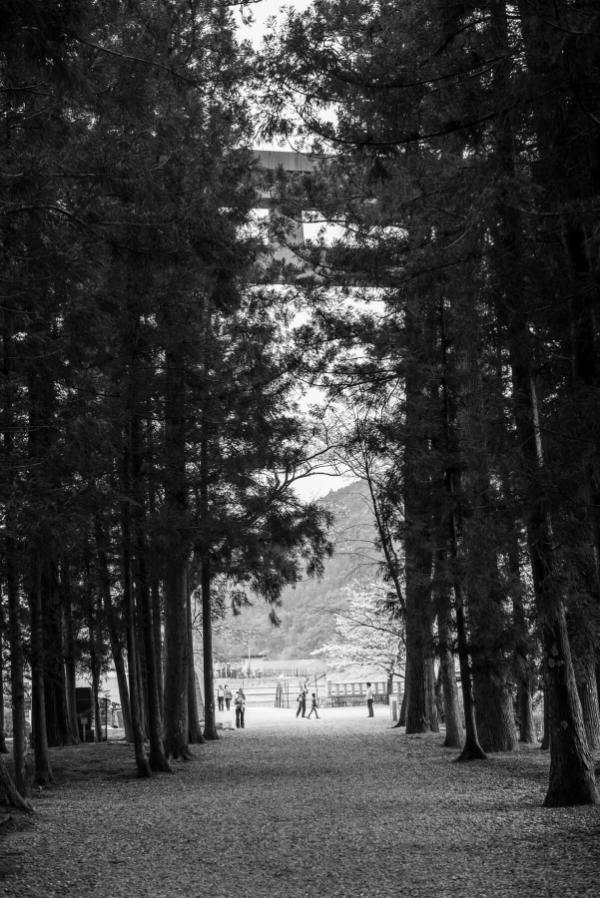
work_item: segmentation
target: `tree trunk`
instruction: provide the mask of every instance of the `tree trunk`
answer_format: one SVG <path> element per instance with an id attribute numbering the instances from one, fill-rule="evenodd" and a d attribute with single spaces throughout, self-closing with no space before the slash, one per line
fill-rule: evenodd
<path id="1" fill-rule="evenodd" d="M 111 597 L 111 579 L 108 567 L 106 539 L 100 519 L 99 512 L 95 518 L 95 530 L 99 585 L 105 617 L 107 624 L 112 656 L 117 678 L 126 741 L 133 742 L 133 732 L 129 699 L 129 688 L 125 660 L 122 647 L 125 635 L 123 626 L 117 625 L 116 614 Z"/>
<path id="2" fill-rule="evenodd" d="M 406 721 L 407 696 L 406 685 L 405 687 L 402 698 L 397 726 L 398 727 L 405 727 Z"/>
<path id="3" fill-rule="evenodd" d="M 150 596 L 147 583 L 143 583 L 139 591 L 140 597 L 143 634 L 145 649 L 147 685 L 148 726 L 149 742 L 149 761 L 151 770 L 157 772 L 172 772 L 165 753 L 163 738 L 163 725 L 160 701 L 153 624 L 152 620 Z M 138 572 L 138 576 L 145 577 L 145 572 Z"/>
<path id="4" fill-rule="evenodd" d="M 71 744 L 71 735 L 68 718 L 63 643 L 62 606 L 58 588 L 57 566 L 54 558 L 45 557 L 43 562 L 42 577 L 42 594 L 44 625 L 43 632 L 43 648 L 45 685 L 44 694 L 46 706 L 46 722 L 49 746 L 57 746 Z"/>
<path id="5" fill-rule="evenodd" d="M 188 739 L 190 744 L 201 744 L 205 742 L 205 738 L 202 729 L 202 721 L 204 710 L 204 704 L 202 700 L 200 685 L 200 681 L 196 672 L 193 654 L 192 653 L 189 668 L 188 697 Z"/>
<path id="6" fill-rule="evenodd" d="M 389 527 L 382 513 L 373 480 L 367 452 L 363 449 L 363 460 L 365 475 L 369 491 L 377 533 L 384 558 L 386 577 L 393 585 L 399 609 L 405 616 L 406 608 L 400 576 L 401 566 Z"/>
<path id="7" fill-rule="evenodd" d="M 102 720 L 100 702 L 100 666 L 96 657 L 91 657 L 92 679 L 92 699 L 94 722 L 94 741 L 99 743 L 103 741 L 102 728 Z M 95 650 L 93 655 L 96 655 Z"/>
<path id="8" fill-rule="evenodd" d="M 159 687 L 158 663 L 154 637 L 153 613 L 148 578 L 148 551 L 145 533 L 145 493 L 142 470 L 142 444 L 140 422 L 135 414 L 132 421 L 132 487 L 134 499 L 133 521 L 135 533 L 136 557 L 136 581 L 140 621 L 144 649 L 147 717 L 149 744 L 149 761 L 150 769 L 155 772 L 172 772 L 166 756 L 163 739 L 163 725 Z"/>
<path id="9" fill-rule="evenodd" d="M 517 744 L 510 678 L 511 671 L 506 651 L 511 625 L 507 610 L 507 590 L 499 571 L 500 535 L 497 520 L 498 505 L 492 483 L 491 469 L 490 436 L 494 423 L 487 406 L 489 388 L 483 377 L 482 362 L 478 353 L 478 305 L 471 291 L 464 290 L 455 310 L 456 325 L 447 337 L 444 319 L 444 303 L 439 304 L 443 345 L 444 395 L 448 433 L 449 463 L 454 465 L 450 475 L 454 481 L 453 494 L 459 503 L 455 514 L 456 528 L 460 522 L 460 539 L 469 628 L 469 652 L 472 668 L 478 740 L 484 752 L 513 750 Z M 463 467 L 462 462 L 468 455 L 468 462 Z"/>
<path id="10" fill-rule="evenodd" d="M 474 677 L 474 690 L 478 736 L 482 747 L 485 752 L 513 751 L 518 741 L 514 717 L 513 697 L 505 676 L 497 679 L 488 671 L 476 670 Z"/>
<path id="11" fill-rule="evenodd" d="M 28 790 L 26 771 L 25 703 L 23 647 L 20 614 L 19 578 L 16 509 L 16 501 L 14 493 L 14 437 L 14 406 L 15 392 L 12 377 L 14 355 L 12 314 L 6 307 L 2 310 L 3 330 L 3 367 L 3 413 L 2 417 L 4 466 L 7 478 L 5 504 L 5 571 L 8 615 L 8 637 L 10 657 L 14 779 L 17 793 L 26 797 Z"/>
<path id="12" fill-rule="evenodd" d="M 133 591 L 131 513 L 130 505 L 131 497 L 131 420 L 125 425 L 122 480 L 124 498 L 121 511 L 122 547 L 122 577 L 127 649 L 127 658 L 129 677 L 129 693 L 134 751 L 138 778 L 146 778 L 151 776 L 150 765 L 144 749 L 144 735 L 142 727 L 142 702 L 139 688 L 138 655 L 136 616 Z"/>
<path id="13" fill-rule="evenodd" d="M 595 657 L 593 652 L 588 652 L 584 657 L 577 659 L 574 665 L 578 693 L 580 698 L 585 729 L 589 747 L 592 752 L 600 751 L 600 713 L 595 668 Z"/>
<path id="14" fill-rule="evenodd" d="M 442 682 L 442 691 L 444 708 L 445 728 L 445 738 L 443 743 L 445 747 L 460 748 L 463 743 L 463 732 L 458 695 L 458 688 L 456 675 L 454 654 L 447 648 L 440 652 L 440 666 Z"/>
<path id="15" fill-rule="evenodd" d="M 486 755 L 479 742 L 476 722 L 471 671 L 468 649 L 468 642 L 461 585 L 456 581 L 455 587 L 456 613 L 458 648 L 465 727 L 465 742 L 461 753 L 456 760 L 461 762 L 486 759 Z"/>
<path id="16" fill-rule="evenodd" d="M 533 714 L 533 696 L 532 692 L 533 676 L 521 678 L 517 686 L 516 709 L 517 719 L 517 723 L 519 731 L 519 741 L 523 743 L 532 744 L 536 742 L 536 735 Z"/>
<path id="17" fill-rule="evenodd" d="M 102 597 L 97 598 L 97 593 L 93 586 L 91 569 L 92 568 L 90 542 L 86 529 L 83 539 L 83 559 L 84 581 L 82 596 L 84 600 L 83 605 L 85 611 L 88 635 L 94 729 L 94 741 L 99 742 L 103 741 L 100 701 L 100 687 L 102 672 L 104 647 L 103 638 L 103 624 L 101 613 Z M 66 642 L 67 628 L 64 623 L 71 613 L 71 599 L 69 585 L 69 573 L 68 564 L 64 563 L 62 567 L 63 575 L 61 579 L 64 598 L 63 605 L 63 627 Z M 67 682 L 66 691 L 68 701 L 70 693 Z M 64 651 L 72 651 L 71 646 Z"/>
<path id="18" fill-rule="evenodd" d="M 137 671 L 137 637 L 135 623 L 135 617 L 130 568 L 130 559 L 128 549 L 124 547 L 123 558 L 123 593 L 126 621 L 127 656 L 129 675 L 129 703 L 131 711 L 131 716 L 134 752 L 138 778 L 146 778 L 151 776 L 151 770 L 144 748 L 144 736 L 141 717 L 141 701 Z M 125 527 L 124 538 L 124 544 L 128 541 Z"/>
<path id="19" fill-rule="evenodd" d="M 408 526 L 405 541 L 405 559 L 406 581 L 405 592 L 406 614 L 406 663 L 405 684 L 406 706 L 406 734 L 429 732 L 439 731 L 435 698 L 434 650 L 432 621 L 431 572 L 431 559 L 430 536 L 425 531 L 419 516 L 424 514 L 423 508 L 417 508 L 416 494 L 419 485 L 406 483 L 413 476 L 408 469 L 405 474 L 405 512 Z"/>
<path id="20" fill-rule="evenodd" d="M 35 783 L 44 787 L 53 781 L 48 745 L 46 725 L 46 715 L 43 643 L 43 630 L 44 624 L 42 600 L 42 581 L 41 566 L 43 555 L 42 550 L 33 550 L 30 559 L 30 571 L 31 583 L 29 595 L 30 605 L 31 635 L 30 639 L 31 651 L 31 692 L 32 728 L 35 764 Z"/>
<path id="21" fill-rule="evenodd" d="M 558 610 L 550 620 L 546 620 L 544 626 L 544 645 L 549 684 L 549 713 L 551 758 L 549 786 L 544 805 L 557 807 L 581 804 L 600 803 L 594 777 L 594 769 L 587 741 L 572 665 L 565 616 Z"/>
<path id="22" fill-rule="evenodd" d="M 148 571 L 150 595 L 150 610 L 153 633 L 152 639 L 154 648 L 156 684 L 161 719 L 164 723 L 164 695 L 163 672 L 163 628 L 162 624 L 163 618 L 159 574 L 160 560 L 156 552 L 152 552 L 148 559 Z M 150 517 L 156 514 L 156 489 L 151 481 L 148 485 L 148 509 Z M 150 433 L 149 440 L 153 439 L 151 422 L 148 426 Z"/>
<path id="23" fill-rule="evenodd" d="M 549 750 L 550 746 L 550 726 L 549 713 L 548 690 L 547 678 L 544 671 L 542 680 L 543 682 L 543 730 L 540 748 L 543 750 Z"/>
<path id="24" fill-rule="evenodd" d="M 515 645 L 513 659 L 514 677 L 517 683 L 516 714 L 520 742 L 531 744 L 536 741 L 536 736 L 533 715 L 533 688 L 535 674 L 531 660 L 532 649 L 534 644 L 528 628 L 523 598 L 523 589 L 519 556 L 519 547 L 513 533 L 517 530 L 516 521 L 510 536 L 507 552 L 511 583 L 510 592 L 513 608 L 513 623 L 515 634 Z M 504 483 L 504 491 L 506 498 L 510 493 L 508 482 Z"/>
<path id="25" fill-rule="evenodd" d="M 189 724 L 188 713 L 189 669 L 189 636 L 187 624 L 187 575 L 189 544 L 189 535 L 186 530 L 188 511 L 185 459 L 186 435 L 185 380 L 181 354 L 184 350 L 179 346 L 179 351 L 167 350 L 165 357 L 165 509 L 168 522 L 167 555 L 165 562 L 165 648 L 166 652 L 165 691 L 165 748 L 167 757 L 190 759 L 192 755 L 188 745 Z"/>
<path id="26" fill-rule="evenodd" d="M 213 671 L 212 632 L 211 578 L 209 564 L 208 554 L 204 552 L 201 561 L 202 624 L 203 648 L 205 725 L 204 730 L 204 738 L 211 740 L 218 739 L 216 724 Z"/>
<path id="27" fill-rule="evenodd" d="M 407 617 L 406 633 L 407 671 L 405 691 L 407 696 L 406 719 L 405 725 L 407 734 L 431 732 L 438 732 L 439 728 L 435 698 L 435 683 L 434 660 L 432 655 L 433 637 L 432 631 L 429 627 L 429 622 L 419 618 L 418 609 L 414 609 L 416 620 L 411 616 L 410 622 Z"/>
<path id="28" fill-rule="evenodd" d="M 205 531 L 199 553 L 202 614 L 203 676 L 204 680 L 204 739 L 216 740 L 218 736 L 216 725 L 214 680 L 213 675 L 212 607 L 210 558 L 207 533 Z M 200 465 L 201 473 L 199 514 L 202 521 L 208 520 L 208 480 L 209 472 L 208 468 L 209 454 L 208 424 L 205 409 L 202 411 L 202 429 L 200 451 Z M 207 337 L 210 331 L 207 307 L 205 311 L 206 324 L 205 329 Z"/>
<path id="29" fill-rule="evenodd" d="M 16 543 L 12 536 L 13 528 L 7 522 L 7 534 L 5 542 L 6 586 L 7 593 L 11 683 L 12 722 L 13 730 L 13 752 L 14 778 L 16 789 L 22 796 L 26 796 L 28 792 L 26 773 L 25 701 L 22 641 L 20 619 L 20 607 L 17 574 Z"/>
<path id="30" fill-rule="evenodd" d="M 423 392 L 423 365 L 430 363 L 430 346 L 432 341 L 430 322 L 418 306 L 420 298 L 409 296 L 405 312 L 405 329 L 407 346 L 411 361 L 407 366 L 405 378 L 405 405 L 404 450 L 402 478 L 404 517 L 406 651 L 406 668 L 405 691 L 407 696 L 406 717 L 406 734 L 439 731 L 435 698 L 432 577 L 433 557 L 432 548 L 431 463 L 427 449 L 431 434 L 431 405 L 428 394 Z"/>
<path id="31" fill-rule="evenodd" d="M 151 608 L 153 632 L 153 642 L 155 651 L 156 667 L 156 687 L 158 695 L 159 707 L 164 731 L 164 685 L 163 678 L 164 662 L 163 639 L 163 627 L 162 622 L 163 618 L 160 585 L 157 575 L 153 575 L 151 581 L 150 596 L 151 594 Z"/>
<path id="32" fill-rule="evenodd" d="M 443 563 L 438 566 L 436 578 L 438 580 L 437 597 L 438 643 L 445 727 L 445 738 L 443 743 L 445 747 L 460 748 L 463 740 L 463 731 L 458 696 L 458 688 L 456 675 L 454 654 L 451 650 L 451 608 L 449 588 L 443 581 L 441 574 Z"/>
<path id="33" fill-rule="evenodd" d="M 202 744 L 205 740 L 202 731 L 201 722 L 203 715 L 205 719 L 205 704 L 200 693 L 200 686 L 196 670 L 194 647 L 194 635 L 192 615 L 192 599 L 191 592 L 188 586 L 187 593 L 187 609 L 189 644 L 189 655 L 190 659 L 188 685 L 188 717 L 189 733 L 188 737 L 191 744 Z"/>
<path id="34" fill-rule="evenodd" d="M 450 371 L 448 360 L 448 342 L 445 321 L 443 301 L 440 305 L 440 329 L 442 370 L 441 399 L 442 441 L 446 466 L 443 477 L 445 499 L 439 527 L 440 541 L 445 537 L 449 572 L 447 576 L 453 586 L 455 606 L 458 650 L 465 729 L 465 742 L 461 753 L 456 760 L 460 762 L 485 759 L 486 755 L 479 742 L 476 720 L 466 618 L 462 567 L 459 549 L 459 528 L 460 490 L 459 486 L 460 466 L 456 432 L 456 418 L 455 403 L 449 389 Z"/>
<path id="35" fill-rule="evenodd" d="M 600 750 L 600 712 L 596 676 L 596 666 L 598 622 L 597 609 L 595 604 L 581 603 L 577 595 L 571 598 L 567 615 L 568 636 L 572 654 L 575 679 L 581 704 L 584 723 L 588 744 L 592 753 Z"/>
<path id="36" fill-rule="evenodd" d="M 188 746 L 189 723 L 188 718 L 189 662 L 189 635 L 187 631 L 187 614 L 186 575 L 184 559 L 176 557 L 167 558 L 165 588 L 165 639 L 166 657 L 165 688 L 165 750 L 168 757 L 190 759 L 192 756 Z"/>
<path id="37" fill-rule="evenodd" d="M 65 687 L 68 722 L 71 744 L 76 744 L 80 741 L 77 721 L 76 698 L 76 640 L 72 615 L 72 604 L 68 563 L 65 559 L 62 564 L 62 579 L 65 596 L 63 611 L 63 639 L 65 656 L 64 660 L 65 670 Z"/>
<path id="38" fill-rule="evenodd" d="M 100 517 L 100 512 L 95 513 L 95 531 L 97 562 L 97 572 L 99 587 L 105 618 L 107 622 L 111 651 L 116 672 L 126 741 L 133 742 L 133 731 L 129 698 L 129 688 L 125 662 L 122 645 L 124 638 L 123 627 L 118 626 L 112 600 L 110 571 L 108 567 L 107 548 L 107 540 Z"/>
<path id="39" fill-rule="evenodd" d="M 529 487 L 527 533 L 546 675 L 551 762 L 549 787 L 545 800 L 546 806 L 566 806 L 600 801 L 594 778 L 593 765 L 586 737 L 580 703 L 577 691 L 566 624 L 564 603 L 561 593 L 560 578 L 556 572 L 551 523 L 545 503 L 545 485 L 543 481 L 543 458 L 536 397 L 530 367 L 531 361 L 527 325 L 522 317 L 513 311 L 508 326 L 514 396 L 515 418 L 523 459 L 523 465 Z"/>
<path id="40" fill-rule="evenodd" d="M 481 747 L 485 752 L 512 751 L 518 742 L 510 677 L 511 667 L 505 648 L 509 626 L 506 611 L 506 594 L 499 582 L 496 551 L 489 543 L 490 537 L 494 539 L 491 520 L 488 531 L 484 529 L 485 520 L 479 520 L 471 533 L 469 591 L 470 652 L 472 660 L 474 694 L 478 736 Z M 483 489 L 479 496 L 485 497 L 487 491 Z M 477 510 L 472 517 L 477 518 Z"/>
<path id="41" fill-rule="evenodd" d="M 478 736 L 473 693 L 473 687 L 464 604 L 463 588 L 459 577 L 457 531 L 455 515 L 456 500 L 452 498 L 456 493 L 454 481 L 456 471 L 446 471 L 446 484 L 448 493 L 451 498 L 449 505 L 450 510 L 448 516 L 448 532 L 449 554 L 454 566 L 454 588 L 458 649 L 465 730 L 465 743 L 457 761 L 483 760 L 487 757 L 480 744 Z"/>
<path id="42" fill-rule="evenodd" d="M 549 787 L 545 800 L 545 806 L 564 806 L 600 802 L 600 797 L 595 784 L 592 760 L 587 742 L 579 698 L 577 691 L 566 624 L 564 604 L 560 591 L 560 578 L 556 575 L 550 519 L 544 505 L 544 486 L 539 477 L 543 463 L 536 405 L 531 375 L 526 383 L 528 360 L 522 356 L 526 343 L 523 335 L 520 343 L 512 342 L 513 372 L 517 426 L 529 476 L 530 492 L 530 517 L 528 523 L 528 539 L 541 633 L 546 675 L 551 762 Z"/>
<path id="43" fill-rule="evenodd" d="M 4 758 L 0 756 L 0 800 L 16 808 L 24 811 L 28 813 L 33 813 L 33 808 L 29 801 L 24 797 L 16 787 L 8 771 Z"/>
<path id="44" fill-rule="evenodd" d="M 5 721 L 5 716 L 4 685 L 3 678 L 0 674 L 0 750 L 0 754 L 7 754 L 8 750 L 6 742 Z M 2 649 L 3 638 L 2 635 L 2 631 L 0 631 L 0 652 Z"/>

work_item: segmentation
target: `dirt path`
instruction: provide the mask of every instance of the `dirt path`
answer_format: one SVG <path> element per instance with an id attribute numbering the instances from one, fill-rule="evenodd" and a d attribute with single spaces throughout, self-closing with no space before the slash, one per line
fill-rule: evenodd
<path id="1" fill-rule="evenodd" d="M 0 846 L 11 873 L 0 880 L 0 894 L 9 898 L 121 898 L 177 898 L 277 898 L 422 896 L 426 898 L 505 896 L 524 898 L 566 898 L 600 894 L 600 809 L 592 808 L 549 810 L 542 807 L 547 777 L 547 755 L 534 748 L 463 766 L 451 763 L 457 752 L 442 749 L 440 736 L 408 737 L 393 728 L 383 710 L 371 721 L 363 709 L 323 710 L 322 720 L 296 720 L 290 711 L 257 711 L 250 708 L 245 731 L 225 730 L 219 742 L 197 747 L 195 762 L 177 764 L 174 776 L 160 776 L 147 783 L 134 779 L 131 748 L 120 743 L 55 751 L 55 765 L 65 782 L 35 799 L 35 827 L 11 836 Z"/>

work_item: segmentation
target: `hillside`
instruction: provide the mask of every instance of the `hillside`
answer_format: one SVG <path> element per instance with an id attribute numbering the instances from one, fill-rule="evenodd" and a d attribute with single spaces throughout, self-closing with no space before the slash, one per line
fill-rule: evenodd
<path id="1" fill-rule="evenodd" d="M 335 611 L 346 603 L 344 589 L 354 582 L 369 582 L 375 576 L 380 555 L 373 546 L 375 533 L 367 487 L 359 481 L 332 492 L 318 501 L 334 513 L 335 519 L 332 535 L 335 547 L 334 556 L 326 561 L 322 579 L 308 578 L 283 592 L 281 608 L 276 609 L 282 623 L 276 628 L 269 621 L 269 607 L 259 598 L 252 607 L 244 609 L 239 617 L 228 616 L 225 621 L 215 628 L 215 660 L 236 661 L 247 656 L 265 652 L 270 659 L 305 658 L 324 643 L 331 640 L 335 626 Z"/>

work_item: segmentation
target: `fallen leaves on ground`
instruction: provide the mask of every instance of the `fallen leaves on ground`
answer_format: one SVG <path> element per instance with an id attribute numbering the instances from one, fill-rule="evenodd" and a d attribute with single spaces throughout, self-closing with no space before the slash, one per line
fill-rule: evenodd
<path id="1" fill-rule="evenodd" d="M 195 747 L 193 762 L 174 762 L 174 774 L 137 780 L 131 746 L 117 742 L 52 750 L 52 761 L 59 784 L 34 797 L 34 825 L 7 834 L 0 844 L 5 859 L 0 865 L 0 893 L 8 898 L 178 898 L 312 898 L 385 898 L 402 895 L 417 898 L 567 898 L 598 894 L 600 890 L 600 809 L 593 807 L 550 809 L 542 807 L 548 776 L 548 754 L 533 746 L 466 764 L 452 763 L 458 752 L 443 748 L 440 735 L 408 736 L 392 725 L 383 710 L 371 721 L 361 709 L 324 709 L 321 720 L 296 719 L 291 710 L 249 710 L 246 730 L 222 730 L 220 740 Z"/>

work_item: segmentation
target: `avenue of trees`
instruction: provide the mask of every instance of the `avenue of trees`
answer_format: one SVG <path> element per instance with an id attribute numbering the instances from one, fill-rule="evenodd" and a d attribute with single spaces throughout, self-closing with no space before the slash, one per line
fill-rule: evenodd
<path id="1" fill-rule="evenodd" d="M 116 666 L 127 732 L 139 776 L 169 770 L 169 759 L 190 757 L 190 744 L 217 737 L 212 694 L 211 621 L 228 595 L 241 606 L 248 590 L 275 606 L 284 585 L 321 568 L 329 547 L 327 511 L 299 501 L 290 488 L 327 420 L 306 422 L 295 405 L 298 382 L 320 381 L 338 415 L 333 451 L 369 484 L 387 590 L 381 618 L 393 608 L 405 662 L 405 723 L 407 733 L 438 731 L 442 705 L 447 742 L 467 761 L 533 741 L 532 696 L 543 689 L 551 764 L 546 805 L 598 803 L 593 754 L 600 749 L 599 671 L 600 501 L 598 342 L 600 139 L 600 11 L 592 0 L 412 0 L 317 0 L 307 12 L 289 15 L 258 56 L 236 38 L 232 2 L 3 0 L 0 36 L 1 131 L 0 470 L 0 640 L 12 707 L 12 780 L 0 753 L 0 786 L 12 802 L 27 807 L 25 700 L 30 695 L 35 781 L 52 782 L 49 747 L 78 741 L 74 686 L 79 672 L 90 672 L 97 706 L 99 677 L 108 662 Z M 291 338 L 288 299 L 259 280 L 260 245 L 250 225 L 257 194 L 252 144 L 259 118 L 268 136 L 298 135 L 322 160 L 312 175 L 278 180 L 281 209 L 289 221 L 309 208 L 344 232 L 340 241 L 306 248 L 314 276 L 302 279 L 303 314 L 313 313 Z M 194 672 L 190 645 L 193 591 L 202 604 L 204 672 Z M 206 703 L 202 729 L 193 684 L 203 674 Z"/>
<path id="2" fill-rule="evenodd" d="M 315 208 L 323 220 L 346 230 L 338 244 L 313 246 L 315 322 L 304 332 L 306 366 L 329 387 L 331 398 L 350 407 L 344 443 L 354 468 L 359 460 L 372 485 L 388 579 L 404 612 L 406 635 L 406 729 L 410 733 L 438 730 L 434 671 L 443 673 L 446 723 L 455 717 L 457 690 L 452 657 L 458 653 L 466 738 L 461 759 L 478 758 L 534 739 L 531 715 L 532 694 L 543 685 L 551 763 L 546 805 L 599 802 L 593 757 L 600 747 L 598 679 L 600 520 L 599 369 L 600 9 L 588 0 L 415 0 L 409 3 L 317 0 L 305 13 L 290 13 L 279 31 L 267 40 L 263 71 L 267 134 L 300 136 L 322 161 L 314 175 L 281 187 L 282 208 L 290 218 Z M 344 289 L 354 314 L 339 308 Z"/>

